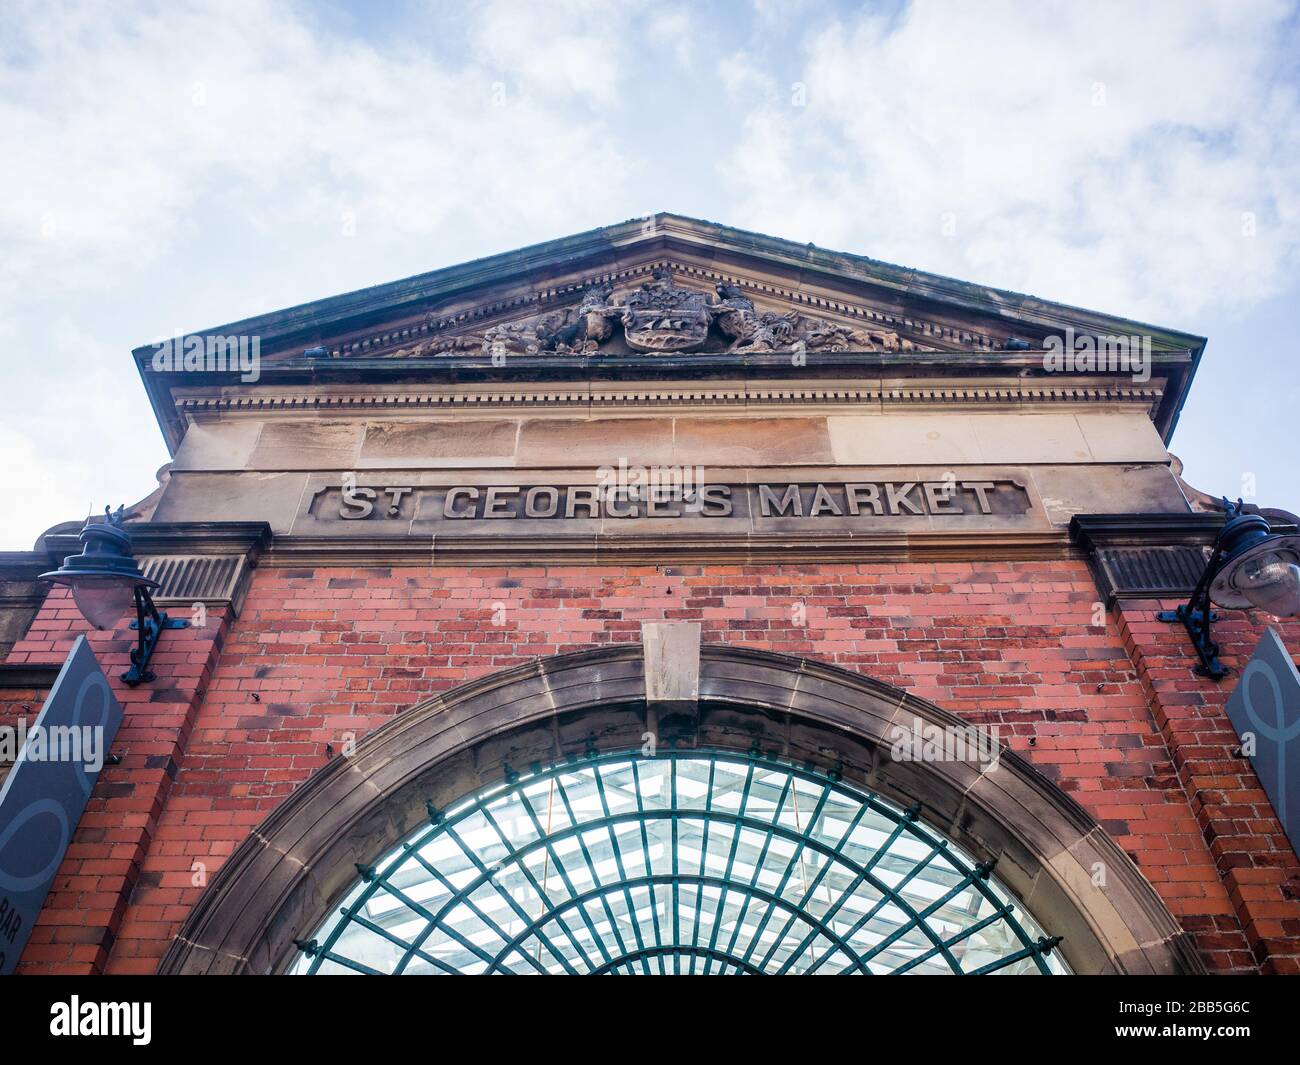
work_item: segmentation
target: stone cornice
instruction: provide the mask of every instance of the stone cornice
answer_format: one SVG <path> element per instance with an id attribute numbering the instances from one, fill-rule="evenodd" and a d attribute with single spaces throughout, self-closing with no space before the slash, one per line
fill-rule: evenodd
<path id="1" fill-rule="evenodd" d="M 160 607 L 193 605 L 228 606 L 238 615 L 256 562 L 272 542 L 271 528 L 266 522 L 193 522 L 189 523 L 135 522 L 129 524 L 133 551 L 143 574 L 159 584 L 152 596 Z M 81 550 L 77 533 L 46 534 L 42 541 L 51 566 L 57 566 L 65 556 Z"/>
<path id="2" fill-rule="evenodd" d="M 1081 556 L 1063 527 L 1026 531 L 975 531 L 850 534 L 667 534 L 538 536 L 533 534 L 487 536 L 332 536 L 274 535 L 266 523 L 135 523 L 130 526 L 135 552 L 148 574 L 164 584 L 157 594 L 160 602 L 239 601 L 251 567 L 332 566 L 591 565 L 652 565 L 678 563 L 748 564 L 1060 559 Z M 46 536 L 46 564 L 57 565 L 64 556 L 80 549 L 76 535 Z M 238 559 L 238 570 L 210 564 Z"/>
<path id="3" fill-rule="evenodd" d="M 271 530 L 269 524 L 257 521 L 195 522 L 177 523 L 155 522 L 132 522 L 126 526 L 131 535 L 133 552 L 137 555 L 209 555 L 218 556 L 247 555 L 254 558 L 271 543 Z M 43 547 L 50 560 L 58 564 L 65 556 L 80 551 L 79 531 L 75 533 L 47 534 L 43 539 Z"/>
<path id="4" fill-rule="evenodd" d="M 1225 521 L 1223 513 L 1137 514 L 1080 514 L 1073 517 L 1069 527 L 1071 537 L 1084 552 L 1100 592 L 1108 604 L 1123 598 L 1157 599 L 1190 597 L 1207 563 L 1209 551 Z M 1276 532 L 1294 532 L 1296 526 L 1273 524 Z"/>
<path id="5" fill-rule="evenodd" d="M 177 408 L 183 415 L 226 414 L 264 414 L 270 412 L 330 412 L 434 410 L 452 411 L 518 409 L 590 409 L 595 410 L 685 408 L 788 407 L 867 407 L 968 406 L 979 407 L 1089 405 L 1135 405 L 1154 414 L 1163 393 L 1157 386 L 1139 385 L 1080 384 L 1072 386 L 994 385 L 983 387 L 944 385 L 908 387 L 765 387 L 754 385 L 713 389 L 698 385 L 595 390 L 584 387 L 482 390 L 385 392 L 374 389 L 332 388 L 325 393 L 266 388 L 232 395 L 182 395 L 177 398 Z"/>
<path id="6" fill-rule="evenodd" d="M 268 384 L 295 382 L 316 384 L 397 381 L 441 381 L 450 384 L 485 381 L 522 385 L 555 380 L 609 382 L 636 380 L 705 381 L 718 379 L 775 380 L 794 378 L 913 380 L 939 376 L 962 379 L 1014 376 L 1056 383 L 1068 381 L 1132 383 L 1132 375 L 1123 370 L 1052 373 L 1044 368 L 1043 352 L 960 352 L 915 350 L 906 352 L 852 351 L 807 351 L 796 360 L 794 352 L 746 353 L 711 352 L 679 354 L 510 354 L 500 363 L 485 355 L 456 353 L 398 359 L 374 358 L 325 359 L 299 358 L 263 363 L 257 383 L 241 383 L 238 372 L 194 371 L 167 375 L 171 388 L 224 385 L 250 391 Z M 1184 350 L 1152 353 L 1151 370 L 1153 377 L 1187 372 L 1193 356 Z"/>
<path id="7" fill-rule="evenodd" d="M 0 551 L 0 582 L 23 581 L 32 579 L 47 568 L 47 556 L 41 551 Z"/>
<path id="8" fill-rule="evenodd" d="M 980 532 L 849 535 L 612 535 L 540 537 L 536 535 L 457 537 L 439 535 L 427 538 L 382 536 L 354 537 L 278 536 L 261 560 L 261 566 L 335 566 L 600 565 L 840 563 L 926 561 L 1026 560 L 1079 557 L 1064 528 L 1024 532 Z"/>
<path id="9" fill-rule="evenodd" d="M 788 354 L 594 355 L 511 356 L 503 367 L 478 354 L 403 359 L 299 360 L 267 366 L 257 385 L 243 385 L 232 374 L 200 373 L 178 375 L 166 393 L 154 393 L 155 403 L 165 398 L 171 409 L 158 409 L 173 449 L 179 444 L 188 415 L 225 412 L 403 410 L 693 408 L 702 409 L 753 406 L 993 407 L 1076 404 L 1141 405 L 1165 435 L 1176 413 L 1167 382 L 1186 377 L 1192 358 L 1185 353 L 1155 353 L 1150 381 L 1139 384 L 1123 373 L 1045 374 L 1039 354 L 1015 352 L 963 353 L 918 352 L 890 353 L 810 352 L 804 365 L 794 365 Z"/>
<path id="10" fill-rule="evenodd" d="M 1223 515 L 1200 513 L 1173 514 L 1119 513 L 1115 514 L 1077 514 L 1070 521 L 1070 533 L 1082 547 L 1089 550 L 1111 547 L 1188 546 L 1212 544 L 1224 520 Z"/>

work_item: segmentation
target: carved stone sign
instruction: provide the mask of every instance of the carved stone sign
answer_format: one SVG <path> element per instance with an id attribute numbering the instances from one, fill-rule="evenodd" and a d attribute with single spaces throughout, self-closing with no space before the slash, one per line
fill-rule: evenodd
<path id="1" fill-rule="evenodd" d="M 332 485 L 317 490 L 308 505 L 308 515 L 318 523 L 390 527 L 394 531 L 414 531 L 421 525 L 499 527 L 504 523 L 547 523 L 560 526 L 661 519 L 687 520 L 701 523 L 737 521 L 778 529 L 827 523 L 867 531 L 917 519 L 924 522 L 979 518 L 1018 517 L 1032 508 L 1026 487 L 1013 480 L 948 478 L 898 481 L 776 481 L 740 484 L 693 482 L 666 484 L 486 484 L 428 485 L 389 483 Z"/>

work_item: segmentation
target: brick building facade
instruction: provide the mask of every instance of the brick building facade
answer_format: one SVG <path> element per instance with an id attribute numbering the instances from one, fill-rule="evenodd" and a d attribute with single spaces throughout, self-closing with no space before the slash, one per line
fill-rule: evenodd
<path id="1" fill-rule="evenodd" d="M 136 354 L 176 456 L 157 493 L 132 510 L 136 551 L 171 609 L 198 609 L 198 624 L 162 635 L 152 684 L 122 686 L 131 631 L 92 632 L 63 588 L 10 596 L 26 613 L 4 665 L 0 726 L 31 719 L 76 636 L 86 632 L 127 713 L 120 733 L 22 956 L 21 973 L 112 973 L 286 967 L 340 895 L 230 868 L 294 822 L 311 827 L 293 803 L 413 708 L 435 721 L 439 700 L 505 677 L 526 685 L 575 652 L 641 653 L 647 623 L 697 623 L 705 665 L 698 700 L 722 705 L 723 648 L 764 652 L 763 669 L 828 669 L 826 680 L 852 691 L 853 676 L 996 733 L 1062 823 L 1130 860 L 1097 889 L 1042 859 L 1097 940 L 1086 950 L 1067 931 L 1059 949 L 1073 970 L 1300 973 L 1300 865 L 1223 709 L 1233 684 L 1199 677 L 1185 630 L 1155 617 L 1184 600 L 1222 515 L 1182 483 L 1164 446 L 1200 353 L 1200 340 L 1160 331 L 1149 382 L 1112 372 L 1026 379 L 1049 334 L 1067 321 L 1098 331 L 1100 318 L 1019 298 L 988 305 L 944 278 L 899 288 L 882 266 L 659 215 L 653 225 L 620 227 L 475 266 L 468 278 L 443 270 L 426 285 L 359 294 L 216 331 L 261 336 L 261 380 L 242 382 L 227 367 L 172 374 Z M 659 299 L 719 277 L 719 303 L 764 324 L 762 297 L 781 310 L 778 287 L 852 333 L 819 350 L 820 320 L 772 343 L 724 332 L 715 351 L 609 351 L 590 279 L 614 281 L 669 261 L 681 282 L 661 281 Z M 699 529 L 706 517 L 686 512 L 566 533 L 568 519 L 514 511 L 507 522 L 446 520 L 501 485 L 500 506 L 548 504 L 618 466 L 697 468 L 750 510 L 745 528 Z M 877 745 L 859 773 L 980 858 L 1001 857 L 965 814 L 947 819 L 940 788 L 892 780 Z M 1300 623 L 1226 611 L 1215 629 L 1225 664 L 1241 667 L 1269 623 L 1300 652 Z M 208 940 L 239 892 L 256 893 L 275 914 L 240 934 L 274 959 Z M 76 548 L 73 524 L 0 561 L 14 586 Z M 1075 920 L 1028 886 L 1045 875 L 1031 855 L 1004 879 L 1048 932 Z M 845 494 L 819 506 L 814 485 L 899 485 L 897 507 L 860 496 L 868 523 L 850 530 Z M 533 329 L 531 350 L 507 327 L 538 292 L 588 315 Z M 1159 579 L 1115 578 L 1108 558 L 1163 559 Z M 396 814 L 367 835 L 375 859 L 414 824 Z M 965 486 L 961 515 L 918 487 L 945 483 Z M 753 492 L 758 482 L 803 485 L 797 505 Z M 1052 820 L 1031 803 L 1001 821 L 1009 831 Z M 484 754 L 475 771 L 483 787 L 503 764 Z M 469 334 L 484 348 L 414 339 Z M 583 725 L 591 750 L 617 729 Z M 511 735 L 494 724 L 465 749 Z M 290 847 L 281 862 L 317 869 Z M 391 794 L 377 786 L 371 817 Z M 1156 950 L 1139 929 L 1161 929 Z M 629 339 L 643 322 L 624 314 Z"/>

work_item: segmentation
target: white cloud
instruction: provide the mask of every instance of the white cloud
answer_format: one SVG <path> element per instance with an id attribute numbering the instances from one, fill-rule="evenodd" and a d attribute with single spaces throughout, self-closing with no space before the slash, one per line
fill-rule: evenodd
<path id="1" fill-rule="evenodd" d="M 127 351 L 136 344 L 481 255 L 620 218 L 628 168 L 598 111 L 608 105 L 627 44 L 626 13 L 611 17 L 590 3 L 502 5 L 415 13 L 394 39 L 368 39 L 322 28 L 311 10 L 252 0 L 177 3 L 6 7 L 0 18 L 0 340 L 0 392 L 7 396 L 3 454 L 6 475 L 21 483 L 22 507 L 7 508 L 0 545 L 27 544 L 52 523 L 85 514 L 86 502 L 133 502 L 153 490 L 153 471 L 167 458 Z"/>
<path id="2" fill-rule="evenodd" d="M 775 102 L 776 90 L 774 81 L 770 74 L 756 65 L 752 56 L 742 52 L 721 57 L 717 66 L 717 73 L 729 97 L 734 101 L 743 102 L 747 96 L 765 100 L 770 103 Z"/>
<path id="3" fill-rule="evenodd" d="M 595 108 L 611 108 L 618 102 L 621 78 L 631 49 L 637 44 L 629 26 L 638 5 L 611 4 L 604 0 L 553 0 L 547 3 L 522 4 L 508 0 L 492 0 L 479 10 L 472 37 L 477 55 L 521 92 L 546 97 L 579 97 Z"/>
<path id="4" fill-rule="evenodd" d="M 1290 281 L 1300 239 L 1294 205 L 1300 192 L 1300 148 L 1293 134 L 1300 117 L 1294 89 L 1274 77 L 1285 55 L 1287 8 L 1280 4 L 965 4 L 919 0 L 895 20 L 872 14 L 807 30 L 801 78 L 808 88 L 805 108 L 779 97 L 753 105 L 737 148 L 719 166 L 738 194 L 741 224 L 879 258 L 1171 324 L 1210 305 L 1246 307 Z M 1242 235 L 1248 214 L 1255 218 L 1255 236 Z M 732 88 L 746 79 L 723 73 Z"/>
<path id="5" fill-rule="evenodd" d="M 8 424 L 0 423 L 0 452 L 4 457 L 5 464 L 22 471 L 38 468 L 46 475 L 39 478 L 22 477 L 22 507 L 10 505 L 0 509 L 0 544 L 3 550 L 29 550 L 37 536 L 54 522 L 32 521 L 32 514 L 62 514 L 67 521 L 86 516 L 88 499 L 78 497 L 67 486 L 85 481 L 90 473 L 83 464 L 51 460 L 44 455 L 39 441 Z"/>
<path id="6" fill-rule="evenodd" d="M 611 201 L 625 167 L 596 118 L 558 111 L 543 90 L 558 84 L 594 100 L 606 99 L 614 80 L 620 45 L 619 25 L 579 2 L 546 10 L 547 33 L 538 35 L 539 7 L 486 6 L 474 34 L 504 71 L 467 58 L 448 58 L 436 24 L 416 26 L 403 46 L 389 49 L 314 32 L 291 8 L 249 0 L 219 5 L 186 4 L 70 8 L 53 18 L 46 8 L 21 9 L 5 16 L 23 58 L 0 65 L 0 154 L 12 163 L 0 170 L 0 235 L 10 251 L 0 289 L 0 301 L 21 283 L 25 300 L 51 284 L 68 292 L 101 288 L 109 272 L 142 270 L 195 232 L 201 213 L 223 204 L 253 219 L 264 213 L 282 230 L 297 217 L 336 230 L 345 211 L 416 234 L 434 232 L 449 221 L 493 220 L 497 225 L 565 210 L 574 203 Z M 571 165 L 596 143 L 606 143 L 599 170 Z M 520 181 L 521 174 L 562 174 L 563 180 Z"/>
<path id="7" fill-rule="evenodd" d="M 647 29 L 647 37 L 652 44 L 670 49 L 678 64 L 684 67 L 689 66 L 695 54 L 695 25 L 688 10 L 681 7 L 664 7 L 655 10 L 650 14 Z"/>

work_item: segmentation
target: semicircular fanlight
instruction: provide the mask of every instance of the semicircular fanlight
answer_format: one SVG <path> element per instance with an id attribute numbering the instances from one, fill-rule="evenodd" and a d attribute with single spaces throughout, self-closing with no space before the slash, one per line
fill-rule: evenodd
<path id="1" fill-rule="evenodd" d="M 734 753 L 677 751 L 648 758 L 635 752 L 566 761 L 519 776 L 431 814 L 430 823 L 360 874 L 343 904 L 302 948 L 290 971 L 297 973 L 638 973 L 864 973 L 1064 973 L 1055 945 L 990 874 L 909 812 L 822 773 Z"/>

